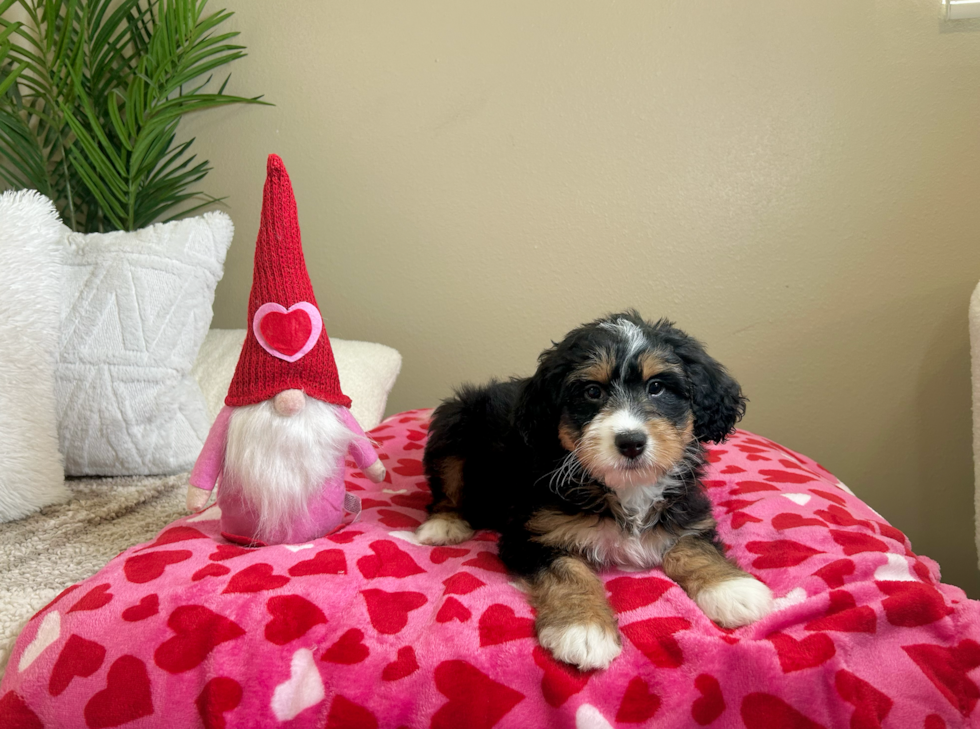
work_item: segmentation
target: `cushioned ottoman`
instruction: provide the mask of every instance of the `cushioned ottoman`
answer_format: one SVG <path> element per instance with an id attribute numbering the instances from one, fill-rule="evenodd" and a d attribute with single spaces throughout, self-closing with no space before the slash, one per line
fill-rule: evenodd
<path id="1" fill-rule="evenodd" d="M 412 539 L 429 497 L 420 462 L 429 412 L 416 411 L 389 418 L 372 432 L 390 474 L 380 486 L 351 471 L 348 486 L 363 498 L 361 520 L 331 536 L 306 544 L 247 550 L 220 539 L 216 507 L 168 526 L 152 543 L 127 549 L 93 577 L 65 591 L 31 620 L 18 640 L 0 690 L 0 726 L 7 727 L 384 727 L 631 727 L 651 721 L 662 726 L 770 727 L 961 727 L 974 722 L 980 691 L 980 607 L 957 588 L 940 583 L 937 564 L 912 552 L 908 540 L 812 460 L 742 430 L 712 453 L 707 481 L 722 537 L 736 561 L 773 588 L 779 609 L 756 625 L 724 631 L 707 620 L 685 593 L 660 572 L 607 571 L 603 577 L 624 637 L 624 651 L 607 671 L 585 674 L 556 663 L 534 640 L 532 611 L 496 556 L 495 534 L 484 532 L 458 547 L 424 547 Z"/>

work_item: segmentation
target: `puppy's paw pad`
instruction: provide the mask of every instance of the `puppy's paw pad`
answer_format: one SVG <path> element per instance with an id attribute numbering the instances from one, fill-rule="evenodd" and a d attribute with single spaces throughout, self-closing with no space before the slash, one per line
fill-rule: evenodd
<path id="1" fill-rule="evenodd" d="M 435 546 L 457 544 L 470 539 L 475 533 L 463 519 L 457 519 L 449 520 L 436 517 L 428 520 L 418 527 L 415 532 L 416 538 L 420 544 Z"/>
<path id="2" fill-rule="evenodd" d="M 751 576 L 746 576 L 724 581 L 704 589 L 697 595 L 696 602 L 710 619 L 722 627 L 733 628 L 751 624 L 765 617 L 774 609 L 772 593 L 766 585 Z"/>
<path id="3" fill-rule="evenodd" d="M 622 648 L 618 633 L 598 624 L 574 624 L 561 627 L 547 627 L 540 630 L 538 637 L 542 646 L 551 651 L 555 658 L 575 666 L 581 670 L 605 669 L 621 653 Z"/>

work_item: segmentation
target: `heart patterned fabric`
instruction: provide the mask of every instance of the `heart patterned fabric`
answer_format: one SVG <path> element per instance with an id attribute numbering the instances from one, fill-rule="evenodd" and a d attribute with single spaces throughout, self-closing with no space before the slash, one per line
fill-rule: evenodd
<path id="1" fill-rule="evenodd" d="M 623 652 L 605 672 L 582 673 L 553 659 L 534 639 L 532 609 L 497 557 L 496 534 L 482 531 L 463 545 L 435 548 L 418 545 L 411 530 L 423 521 L 430 496 L 420 463 L 430 411 L 413 411 L 391 417 L 371 432 L 389 472 L 385 482 L 375 485 L 349 464 L 347 486 L 365 506 L 359 520 L 335 534 L 304 544 L 245 549 L 225 542 L 214 519 L 185 516 L 146 544 L 133 547 L 31 619 L 17 642 L 0 689 L 0 727 L 276 727 L 575 727 L 699 726 L 768 729 L 772 727 L 968 727 L 980 722 L 980 604 L 940 580 L 937 564 L 913 552 L 907 539 L 813 460 L 743 430 L 710 451 L 705 485 L 714 505 L 721 538 L 733 559 L 772 588 L 778 609 L 759 623 L 735 630 L 719 629 L 659 568 L 640 573 L 609 569 L 602 575 L 623 636 Z"/>

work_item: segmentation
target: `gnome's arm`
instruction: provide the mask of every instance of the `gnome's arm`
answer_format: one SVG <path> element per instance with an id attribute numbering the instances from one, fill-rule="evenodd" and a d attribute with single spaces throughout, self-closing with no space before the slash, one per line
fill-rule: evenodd
<path id="1" fill-rule="evenodd" d="M 386 472 L 385 467 L 378 457 L 371 443 L 370 439 L 366 436 L 354 417 L 346 407 L 339 408 L 341 417 L 345 424 L 357 437 L 352 441 L 349 452 L 356 464 L 373 482 L 378 483 L 384 480 Z"/>
<path id="2" fill-rule="evenodd" d="M 206 503 L 223 469 L 228 429 L 232 408 L 225 405 L 218 415 L 207 437 L 201 452 L 190 475 L 186 503 L 188 510 L 199 511 Z"/>

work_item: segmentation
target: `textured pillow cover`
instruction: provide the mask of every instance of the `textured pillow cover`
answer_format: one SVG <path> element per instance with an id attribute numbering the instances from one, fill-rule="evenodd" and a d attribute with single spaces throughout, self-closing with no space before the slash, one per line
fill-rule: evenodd
<path id="1" fill-rule="evenodd" d="M 0 281 L 0 522 L 21 518 L 49 504 L 67 500 L 61 457 L 59 453 L 54 390 L 55 360 L 58 346 L 61 281 L 60 258 L 65 230 L 51 201 L 35 191 L 19 191 L 0 194 L 0 260 L 4 269 Z"/>
<path id="2" fill-rule="evenodd" d="M 484 531 L 455 547 L 423 547 L 412 538 L 431 496 L 420 467 L 429 412 L 394 415 L 371 432 L 390 477 L 378 485 L 352 469 L 347 481 L 365 505 L 360 520 L 338 533 L 304 544 L 248 550 L 228 543 L 219 536 L 217 507 L 177 520 L 150 543 L 129 548 L 91 578 L 66 590 L 30 621 L 18 640 L 0 687 L 0 726 L 60 727 L 220 727 L 506 729 L 541 727 L 596 729 L 646 726 L 769 729 L 950 729 L 976 725 L 980 713 L 980 602 L 967 599 L 961 589 L 941 583 L 937 564 L 914 553 L 907 539 L 811 459 L 743 430 L 710 451 L 706 481 L 721 535 L 733 559 L 772 588 L 778 609 L 756 624 L 726 631 L 710 622 L 687 595 L 658 569 L 635 572 L 611 569 L 601 575 L 623 635 L 623 652 L 606 671 L 583 673 L 556 662 L 536 644 L 531 607 L 496 555 L 496 533 Z"/>
<path id="3" fill-rule="evenodd" d="M 397 350 L 378 343 L 343 340 L 331 337 L 331 343 L 343 391 L 352 399 L 351 412 L 364 431 L 373 428 L 381 422 L 389 394 L 400 371 L 402 358 Z M 235 370 L 246 333 L 246 329 L 212 329 L 207 334 L 192 371 L 204 394 L 211 420 L 215 418 L 222 406 Z"/>
<path id="4" fill-rule="evenodd" d="M 191 469 L 209 430 L 209 420 L 201 389 L 189 373 L 210 325 L 215 287 L 222 275 L 225 256 L 233 236 L 233 223 L 225 213 L 211 212 L 199 217 L 151 226 L 140 231 L 67 236 L 61 343 L 56 377 L 60 439 L 68 475 L 135 475 L 168 474 Z"/>

